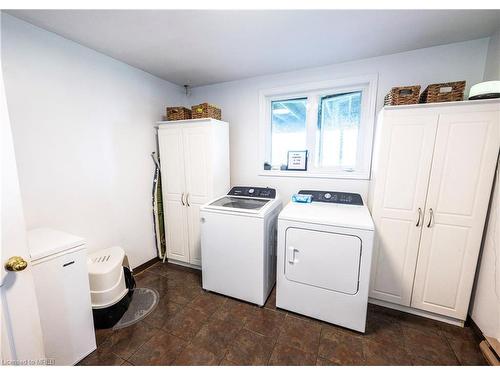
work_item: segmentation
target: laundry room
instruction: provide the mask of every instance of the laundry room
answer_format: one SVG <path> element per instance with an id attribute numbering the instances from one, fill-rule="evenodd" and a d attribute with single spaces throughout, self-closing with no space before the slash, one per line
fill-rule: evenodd
<path id="1" fill-rule="evenodd" d="M 1 37 L 2 197 L 0 290 L 1 368 L 63 366 L 133 366 L 191 366 L 187 371 L 205 371 L 204 366 L 284 366 L 360 366 L 361 372 L 375 366 L 496 366 L 500 364 L 500 11 L 497 4 L 481 0 L 464 10 L 444 0 L 403 10 L 398 2 L 382 1 L 378 10 L 366 1 L 355 1 L 350 9 L 337 9 L 323 1 L 245 2 L 238 5 L 214 0 L 210 10 L 203 2 L 187 0 L 184 5 L 121 3 L 76 1 L 72 8 L 58 1 L 15 2 L 1 1 Z"/>

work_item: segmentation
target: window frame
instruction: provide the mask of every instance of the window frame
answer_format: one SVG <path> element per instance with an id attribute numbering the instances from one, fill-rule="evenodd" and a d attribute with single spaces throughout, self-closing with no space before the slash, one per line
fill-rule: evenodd
<path id="1" fill-rule="evenodd" d="M 378 79 L 378 74 L 360 76 L 288 86 L 260 90 L 259 97 L 260 119 L 259 124 L 259 156 L 258 175 L 266 176 L 324 178 L 341 179 L 369 179 L 370 175 L 376 103 L 376 95 Z M 360 132 L 358 138 L 358 146 L 357 150 L 360 168 L 350 171 L 339 168 L 316 167 L 317 154 L 316 135 L 318 123 L 319 104 L 322 96 L 352 92 L 362 91 Z M 271 123 L 271 101 L 308 97 L 308 107 L 306 111 L 306 140 L 309 153 L 308 171 L 264 170 L 264 163 L 269 160 L 271 153 L 272 130 Z"/>

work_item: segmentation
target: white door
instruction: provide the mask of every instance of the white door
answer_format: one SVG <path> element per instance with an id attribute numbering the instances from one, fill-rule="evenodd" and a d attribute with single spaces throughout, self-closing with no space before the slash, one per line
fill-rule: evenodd
<path id="1" fill-rule="evenodd" d="M 211 194 L 210 190 L 209 177 L 211 174 L 210 153 L 210 141 L 211 131 L 208 125 L 206 128 L 200 127 L 183 129 L 183 138 L 185 158 L 186 197 L 187 213 L 187 222 L 189 237 L 189 263 L 201 266 L 200 222 L 200 207 L 209 201 Z"/>
<path id="2" fill-rule="evenodd" d="M 464 320 L 466 317 L 487 210 L 500 143 L 498 112 L 480 112 L 474 113 L 450 114 L 440 115 L 426 205 L 426 213 L 422 235 L 411 306 Z"/>
<path id="3" fill-rule="evenodd" d="M 374 174 L 374 186 L 372 214 L 375 225 L 375 238 L 370 287 L 370 297 L 406 306 L 410 305 L 414 275 L 416 264 L 429 176 L 438 119 L 438 115 L 415 115 L 409 116 L 402 113 L 391 113 L 381 124 L 380 129 L 376 170 Z"/>
<path id="4" fill-rule="evenodd" d="M 285 276 L 288 280 L 341 293 L 353 295 L 357 293 L 358 287 L 362 240 L 357 236 L 297 228 L 287 228 L 285 238 Z"/>
<path id="5" fill-rule="evenodd" d="M 167 253 L 167 257 L 173 259 L 185 262 L 189 262 L 188 245 L 188 235 L 186 214 L 185 163 L 182 129 L 176 127 L 169 129 L 160 129 L 158 138 L 160 151 L 160 159 L 162 179 L 162 190 L 165 220 L 165 229 Z"/>
<path id="6" fill-rule="evenodd" d="M 27 247 L 27 239 L 21 199 L 11 131 L 5 98 L 3 80 L 0 68 L 0 74 L 1 152 L 1 228 L 0 303 L 0 326 L 1 338 L 0 363 L 5 364 L 18 361 L 41 360 L 45 359 L 38 308 Z M 28 261 L 28 267 L 21 272 L 10 272 L 5 270 L 4 265 L 11 256 L 19 256 Z"/>

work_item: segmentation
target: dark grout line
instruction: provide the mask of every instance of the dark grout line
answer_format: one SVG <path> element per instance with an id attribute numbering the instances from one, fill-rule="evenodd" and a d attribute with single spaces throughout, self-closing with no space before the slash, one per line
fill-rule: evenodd
<path id="1" fill-rule="evenodd" d="M 443 336 L 449 348 L 454 355 L 458 363 L 463 366 L 464 364 L 463 365 L 462 361 L 458 355 L 455 351 L 450 343 L 449 339 L 446 334 L 441 335 Z"/>

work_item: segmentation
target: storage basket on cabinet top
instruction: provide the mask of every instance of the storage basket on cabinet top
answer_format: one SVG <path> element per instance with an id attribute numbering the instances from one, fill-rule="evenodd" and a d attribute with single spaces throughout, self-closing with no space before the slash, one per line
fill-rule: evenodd
<path id="1" fill-rule="evenodd" d="M 466 81 L 458 81 L 456 82 L 449 82 L 445 83 L 433 84 L 429 85 L 422 93 L 420 97 L 420 103 L 435 103 L 439 102 L 462 101 L 463 99 L 464 91 L 465 89 Z"/>
<path id="2" fill-rule="evenodd" d="M 181 107 L 167 107 L 166 110 L 166 115 L 164 119 L 168 121 L 173 121 L 191 119 L 191 111 L 189 108 Z"/>
<path id="3" fill-rule="evenodd" d="M 211 118 L 219 120 L 221 120 L 221 109 L 211 104 L 207 103 L 203 103 L 196 105 L 192 106 L 192 117 L 193 119 L 204 118 Z"/>
<path id="4" fill-rule="evenodd" d="M 417 104 L 419 101 L 419 97 L 421 85 L 415 85 L 413 86 L 407 86 L 393 87 L 388 94 L 384 97 L 384 105 L 400 105 Z"/>

